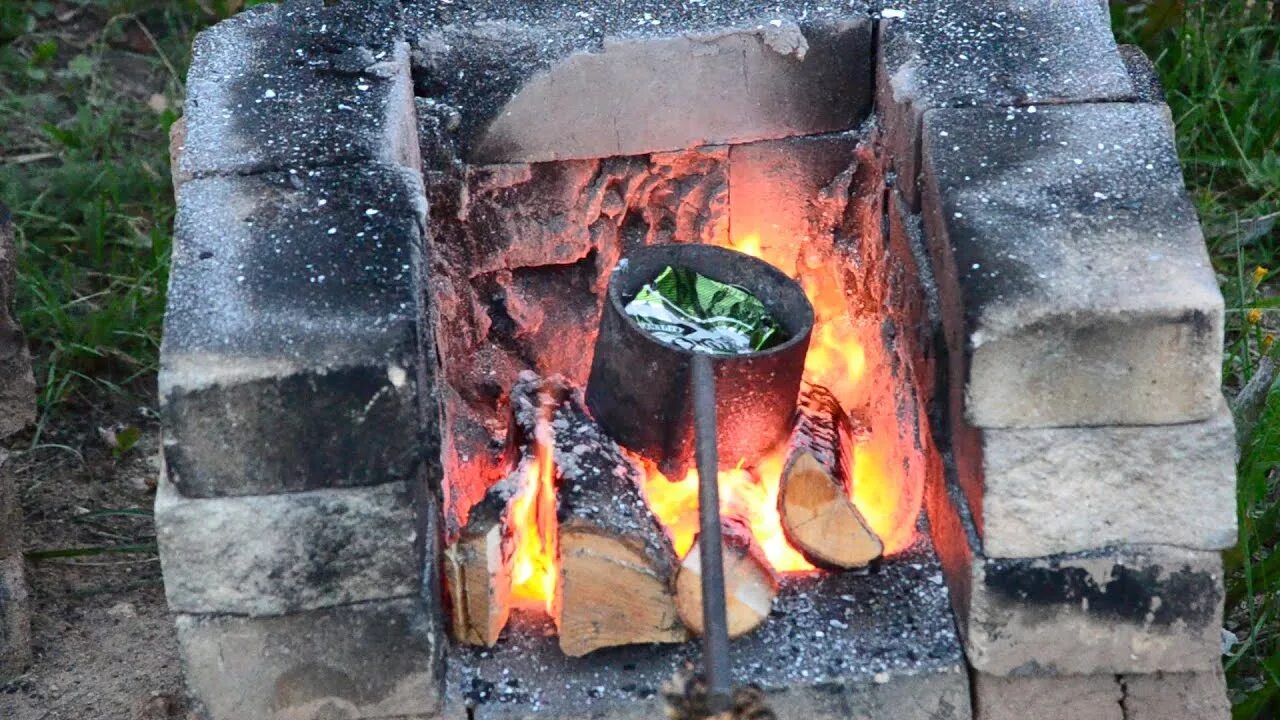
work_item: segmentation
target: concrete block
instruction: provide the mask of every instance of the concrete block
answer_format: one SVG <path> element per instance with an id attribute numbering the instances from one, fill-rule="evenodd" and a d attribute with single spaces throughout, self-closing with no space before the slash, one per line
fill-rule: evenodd
<path id="1" fill-rule="evenodd" d="M 1121 678 L 1124 695 L 1123 704 L 1125 720 L 1226 720 L 1231 717 L 1231 704 L 1228 699 L 1225 679 L 1221 667 L 1199 673 L 1158 673 L 1147 675 L 1126 675 Z"/>
<path id="2" fill-rule="evenodd" d="M 971 677 L 971 689 L 974 700 L 974 720 L 1131 720 L 1121 711 L 1122 688 L 1115 675 L 1040 677 L 997 677 L 974 671 Z"/>
<path id="3" fill-rule="evenodd" d="M 979 484 L 968 496 L 981 498 L 981 543 L 987 557 L 1037 557 L 1123 544 L 1161 544 L 1201 550 L 1225 550 L 1236 543 L 1236 451 L 1232 415 L 1223 401 L 1211 419 L 1189 424 L 1158 426 L 1021 429 L 989 429 L 981 431 L 981 477 L 959 478 L 962 484 Z"/>
<path id="4" fill-rule="evenodd" d="M 14 228 L 10 211 L 0 204 L 0 438 L 8 437 L 34 422 L 36 413 L 35 398 L 35 382 L 32 372 L 31 359 L 25 336 L 12 311 L 16 279 L 17 257 L 14 242 Z"/>
<path id="5" fill-rule="evenodd" d="M 317 720 L 321 718 L 435 718 L 442 693 L 443 636 L 436 611 L 417 597 L 392 601 L 364 603 L 271 618 L 251 618 L 216 615 L 178 615 L 177 622 L 178 637 L 189 687 L 211 720 Z"/>
<path id="6" fill-rule="evenodd" d="M 0 685 L 23 672 L 31 661 L 30 606 L 29 596 L 24 575 L 24 562 L 21 554 L 14 554 L 0 559 Z"/>
<path id="7" fill-rule="evenodd" d="M 195 41 L 187 85 L 185 146 L 174 175 L 178 177 L 241 174 L 373 161 L 419 168 L 416 128 L 408 44 L 394 41 L 396 16 L 389 2 L 327 3 L 317 0 L 292 1 L 281 5 L 260 5 L 202 32 Z"/>
<path id="8" fill-rule="evenodd" d="M 1116 48 L 1107 11 L 1100 3 L 1054 0 L 986 0 L 897 0 L 889 5 L 903 13 L 903 17 L 880 20 L 876 78 L 876 102 L 884 123 L 886 144 L 894 158 L 900 186 L 911 207 L 918 208 L 919 142 L 922 116 L 930 109 L 953 107 L 1000 107 L 1124 100 L 1134 96 L 1133 84 Z"/>
<path id="9" fill-rule="evenodd" d="M 865 2 L 818 5 L 800 0 L 765 4 L 713 0 L 703 3 L 578 2 L 518 3 L 501 0 L 461 3 L 435 3 L 418 0 L 408 3 L 419 94 L 458 109 L 462 121 L 456 135 L 468 161 L 477 164 L 596 158 L 678 150 L 702 145 L 729 144 L 850 129 L 869 113 L 872 90 L 872 22 Z"/>
<path id="10" fill-rule="evenodd" d="M 1014 109 L 949 109 L 929 111 L 924 120 L 924 216 L 939 285 L 952 382 L 963 384 L 966 421 L 978 428 L 1164 424 L 1204 421 L 1219 411 L 1224 306 L 1194 209 L 1185 193 L 1167 107 L 1151 104 L 1096 104 Z"/>
<path id="11" fill-rule="evenodd" d="M 1028 559 L 986 558 L 963 498 L 953 479 L 932 483 L 927 500 L 928 514 L 970 663 L 977 671 L 998 677 L 1207 671 L 1219 662 L 1224 591 L 1222 562 L 1219 553 L 1152 545 L 1113 547 L 1087 552 Z"/>
<path id="12" fill-rule="evenodd" d="M 405 481 L 364 488 L 322 490 L 266 496 L 201 499 L 182 498 L 170 483 L 162 479 L 155 506 L 156 529 L 169 605 L 175 612 L 274 615 L 362 601 L 402 597 L 417 593 L 423 585 L 425 535 L 435 532 L 426 498 L 414 498 Z"/>
<path id="13" fill-rule="evenodd" d="M 430 393 L 418 398 L 418 319 L 423 313 L 425 200 L 419 175 L 392 165 L 361 166 L 190 180 L 180 191 L 159 380 L 165 458 L 173 485 L 187 497 L 246 495 L 375 484 L 409 477 L 437 443 L 434 426 L 418 423 L 418 402 L 430 402 Z"/>

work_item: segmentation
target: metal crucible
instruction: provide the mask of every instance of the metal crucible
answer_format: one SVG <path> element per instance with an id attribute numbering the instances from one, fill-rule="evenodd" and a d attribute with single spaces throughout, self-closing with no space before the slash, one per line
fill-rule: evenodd
<path id="1" fill-rule="evenodd" d="M 675 244 L 638 248 L 621 261 L 611 275 L 585 398 L 593 416 L 621 445 L 655 463 L 671 480 L 681 480 L 694 462 L 694 416 L 690 386 L 690 364 L 695 352 L 662 342 L 641 328 L 624 310 L 627 304 L 668 266 L 687 268 L 712 279 L 741 287 L 761 301 L 784 331 L 787 339 L 779 345 L 747 354 L 710 356 L 716 391 L 718 457 L 722 468 L 752 464 L 788 435 L 814 320 L 813 309 L 800 286 L 775 267 L 743 253 L 711 245 Z"/>

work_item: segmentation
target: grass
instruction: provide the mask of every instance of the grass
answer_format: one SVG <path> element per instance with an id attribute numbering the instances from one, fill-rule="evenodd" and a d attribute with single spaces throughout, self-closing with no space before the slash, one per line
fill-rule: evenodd
<path id="1" fill-rule="evenodd" d="M 1178 143 L 1188 183 L 1202 216 L 1211 253 L 1227 301 L 1228 326 L 1223 378 L 1229 393 L 1251 380 L 1263 355 L 1276 355 L 1275 334 L 1280 325 L 1280 302 L 1274 284 L 1280 245 L 1280 40 L 1280 5 L 1271 2 L 1236 0 L 1153 0 L 1145 3 L 1113 3 L 1113 20 L 1120 40 L 1140 44 L 1157 65 L 1178 130 Z M 1273 388 L 1255 434 L 1240 451 L 1238 492 L 1240 544 L 1225 555 L 1227 582 L 1227 626 L 1240 640 L 1224 659 L 1236 719 L 1280 717 L 1280 482 L 1280 393 Z"/>
<path id="2" fill-rule="evenodd" d="M 186 60 L 194 32 L 230 9 L 164 0 L 122 0 L 56 4 L 37 0 L 8 0 L 0 5 L 0 200 L 15 217 L 20 278 L 15 306 L 35 354 L 41 413 L 36 443 L 50 420 L 100 404 L 150 397 L 156 367 L 174 206 L 168 175 L 167 130 L 180 113 Z"/>
<path id="3" fill-rule="evenodd" d="M 104 0 L 54 3 L 41 0 L 0 1 L 0 201 L 12 209 L 16 220 L 20 280 L 17 310 L 33 348 L 40 385 L 41 431 L 68 422 L 89 407 L 152 400 L 174 203 L 168 177 L 167 129 L 180 112 L 188 50 L 195 31 L 237 9 L 243 0 Z M 1228 304 L 1228 334 L 1223 379 L 1229 394 L 1251 380 L 1263 354 L 1280 352 L 1272 338 L 1280 326 L 1280 302 L 1274 280 L 1280 265 L 1280 58 L 1280 13 L 1272 0 L 1153 0 L 1115 4 L 1112 15 L 1121 40 L 1141 45 L 1155 61 L 1169 95 L 1189 186 L 1203 217 L 1210 249 Z M 1241 450 L 1239 490 L 1241 545 L 1227 554 L 1228 627 L 1241 640 L 1224 659 L 1237 719 L 1280 717 L 1280 506 L 1277 476 L 1280 465 L 1280 393 L 1272 393 L 1252 440 Z M 51 551 L 78 554 L 85 547 Z"/>

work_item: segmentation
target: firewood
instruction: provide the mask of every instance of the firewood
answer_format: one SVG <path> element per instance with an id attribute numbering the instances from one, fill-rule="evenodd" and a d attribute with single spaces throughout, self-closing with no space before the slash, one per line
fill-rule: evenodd
<path id="1" fill-rule="evenodd" d="M 735 638 L 752 631 L 767 619 L 779 589 L 778 577 L 752 534 L 749 524 L 742 516 L 730 512 L 721 517 L 727 624 L 729 636 Z M 681 619 L 694 634 L 701 635 L 703 631 L 702 586 L 702 569 L 700 540 L 696 539 L 682 562 L 676 575 L 676 605 Z"/>
<path id="2" fill-rule="evenodd" d="M 560 401 L 552 416 L 551 428 L 554 435 L 554 459 L 558 471 L 560 570 L 553 613 L 558 629 L 560 647 L 567 656 L 581 656 L 600 648 L 633 644 L 685 641 L 689 635 L 679 620 L 671 588 L 677 560 L 670 538 L 648 508 L 641 490 L 642 471 L 586 413 L 580 392 L 556 394 Z"/>
<path id="3" fill-rule="evenodd" d="M 503 480 L 492 486 L 473 508 L 458 540 L 445 549 L 443 553 L 445 581 L 449 593 L 452 635 L 458 642 L 475 645 L 493 646 L 509 618 L 510 611 L 515 538 L 510 521 L 510 505 L 526 481 L 533 456 L 528 454 Z"/>
<path id="4" fill-rule="evenodd" d="M 838 401 L 828 390 L 818 385 L 806 384 L 801 391 L 787 457 L 780 482 L 778 505 L 783 530 L 790 543 L 812 563 L 820 567 L 845 569 L 865 566 L 883 553 L 883 543 L 870 527 L 852 501 L 854 427 Z"/>
<path id="5" fill-rule="evenodd" d="M 546 440 L 537 438 L 539 419 L 570 387 L 562 381 L 544 381 L 531 373 L 523 373 L 511 391 L 507 438 L 500 466 L 510 468 L 505 477 L 491 487 L 471 510 L 458 539 L 443 552 L 445 580 L 451 601 L 450 611 L 453 637 L 461 643 L 490 646 L 496 642 L 510 615 L 516 535 L 511 515 L 512 503 L 528 482 L 537 456 L 537 445 Z"/>

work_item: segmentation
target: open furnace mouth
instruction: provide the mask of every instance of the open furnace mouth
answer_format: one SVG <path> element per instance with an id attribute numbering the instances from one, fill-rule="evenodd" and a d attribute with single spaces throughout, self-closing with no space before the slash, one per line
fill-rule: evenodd
<path id="1" fill-rule="evenodd" d="M 719 380 L 788 419 L 781 438 L 741 418 L 722 418 L 719 483 L 731 634 L 781 638 L 821 679 L 857 676 L 859 653 L 830 652 L 820 627 L 876 626 L 876 610 L 845 600 L 882 584 L 881 575 L 941 576 L 920 570 L 932 550 L 917 529 L 927 472 L 941 468 L 925 415 L 933 374 L 925 350 L 926 293 L 910 235 L 889 233 L 886 184 L 877 133 L 868 129 L 631 157 L 495 166 L 459 166 L 427 173 L 433 211 L 435 333 L 444 408 L 445 584 L 455 642 L 497 648 L 473 657 L 509 657 L 503 646 L 523 647 L 550 628 L 556 639 L 544 650 L 551 678 L 574 666 L 556 655 L 599 657 L 603 648 L 627 647 L 625 666 L 645 657 L 649 674 L 625 683 L 640 700 L 695 651 L 689 641 L 700 633 L 697 470 L 665 455 L 688 455 L 694 439 L 686 405 L 660 396 L 681 393 L 683 366 L 647 370 L 654 395 L 610 404 L 601 418 L 583 397 L 589 383 L 621 384 L 629 373 L 600 337 L 601 319 L 617 320 L 607 307 L 611 275 L 635 253 L 664 244 L 712 245 L 758 258 L 797 282 L 813 310 L 801 392 L 770 392 L 771 375 L 724 374 Z M 479 663 L 469 682 L 494 683 L 489 703 L 539 696 L 534 680 L 523 678 L 520 691 L 503 693 L 501 662 Z M 756 650 L 752 680 L 769 686 L 767 656 L 783 667 L 795 658 Z M 626 428 L 667 452 L 625 447 L 605 426 Z M 955 638 L 941 622 L 917 641 L 936 653 Z M 816 618 L 814 592 L 832 593 Z M 916 593 L 907 582 L 888 581 L 883 587 Z M 632 353 L 636 373 L 648 359 Z"/>
<path id="2" fill-rule="evenodd" d="M 1233 427 L 1219 391 L 1224 306 L 1180 172 L 1168 112 L 1141 52 L 1115 47 L 1104 4 L 1091 0 L 933 0 L 747 3 L 723 1 L 293 0 L 258 6 L 203 33 L 195 46 L 184 121 L 173 134 L 178 208 L 159 380 L 165 456 L 155 515 L 168 602 L 175 615 L 189 685 L 211 720 L 651 718 L 661 713 L 663 685 L 688 663 L 700 667 L 697 608 L 681 590 L 698 571 L 696 482 L 661 456 L 640 452 L 590 400 L 591 373 L 612 270 L 656 246 L 736 250 L 759 259 L 799 283 L 815 314 L 799 393 L 761 400 L 792 419 L 775 446 L 745 424 L 724 428 L 718 484 L 737 638 L 731 644 L 733 683 L 758 685 L 778 719 L 997 720 L 1014 716 L 1200 719 L 1221 714 L 1222 550 L 1234 543 Z M 786 487 L 800 447 L 814 450 L 799 498 Z M 636 427 L 686 428 L 683 412 L 641 413 Z M 716 384 L 748 395 L 761 385 L 719 376 Z M 787 523 L 788 503 L 825 521 Z"/>
<path id="3" fill-rule="evenodd" d="M 909 247 L 883 248 L 883 186 L 871 146 L 863 132 L 690 151 L 656 157 L 537 164 L 494 188 L 494 169 L 467 168 L 434 181 L 433 198 L 443 196 L 445 183 L 465 189 L 465 209 L 438 203 L 440 220 L 462 218 L 449 232 L 434 232 L 440 259 L 433 288 L 444 288 L 436 339 L 448 389 L 445 485 L 450 532 L 444 540 L 454 636 L 463 642 L 494 645 L 512 608 L 549 613 L 567 655 L 583 655 L 598 648 L 684 640 L 701 624 L 695 583 L 681 582 L 681 573 L 697 573 L 698 479 L 687 461 L 659 470 L 664 452 L 622 447 L 594 420 L 581 395 L 588 382 L 593 349 L 601 385 L 626 382 L 626 363 L 654 362 L 638 354 L 623 355 L 608 344 L 626 341 L 621 332 L 599 339 L 611 275 L 630 253 L 656 242 L 709 243 L 760 258 L 795 279 L 814 308 L 808 356 L 800 345 L 805 387 L 794 433 L 780 438 L 745 419 L 722 420 L 721 512 L 736 532 L 731 534 L 731 613 L 738 633 L 762 623 L 771 612 L 777 574 L 820 574 L 816 566 L 860 568 L 911 547 L 925 486 L 924 396 L 915 385 L 924 352 L 909 337 L 923 290 L 909 286 L 916 273 Z M 610 404 L 606 421 L 616 427 L 653 426 L 640 437 L 661 438 L 682 426 L 681 437 L 666 448 L 691 447 L 691 427 L 679 400 Z M 795 382 L 789 395 L 723 384 L 772 382 L 768 375 L 723 374 L 722 390 L 752 394 L 751 402 L 776 405 L 775 414 L 790 415 L 796 404 Z M 688 373 L 677 365 L 659 371 L 648 379 L 658 396 L 682 392 L 659 373 Z M 475 274 L 477 254 L 497 270 Z M 815 473 L 828 475 L 829 490 L 809 478 Z M 890 293 L 891 276 L 909 285 Z M 528 247 L 526 238 L 537 237 L 541 247 Z"/>

